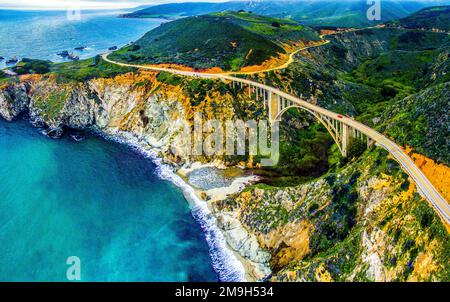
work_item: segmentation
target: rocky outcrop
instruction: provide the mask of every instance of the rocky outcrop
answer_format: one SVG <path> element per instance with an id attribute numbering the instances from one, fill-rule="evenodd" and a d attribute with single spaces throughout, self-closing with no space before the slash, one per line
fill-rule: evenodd
<path id="1" fill-rule="evenodd" d="M 28 88 L 26 84 L 22 83 L 18 83 L 13 86 L 8 86 L 0 90 L 0 116 L 9 121 L 11 121 L 21 113 L 28 108 L 29 101 L 28 92 Z"/>
<path id="2" fill-rule="evenodd" d="M 248 232 L 233 212 L 216 212 L 216 213 L 219 228 L 223 231 L 226 240 L 231 249 L 237 252 L 237 253 L 251 262 L 251 268 L 247 273 L 255 280 L 259 280 L 270 274 L 269 263 L 271 255 L 261 247 L 255 235 Z"/>

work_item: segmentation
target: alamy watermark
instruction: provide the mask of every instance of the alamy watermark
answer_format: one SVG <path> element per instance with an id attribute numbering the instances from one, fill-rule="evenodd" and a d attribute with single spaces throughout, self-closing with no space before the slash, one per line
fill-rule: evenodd
<path id="1" fill-rule="evenodd" d="M 380 21 L 381 19 L 381 0 L 367 0 L 367 4 L 369 7 L 366 14 L 368 20 L 371 21 Z"/>
<path id="2" fill-rule="evenodd" d="M 72 281 L 80 281 L 81 279 L 81 261 L 79 257 L 75 256 L 71 256 L 67 258 L 66 263 L 69 266 L 66 272 L 66 276 L 67 280 Z"/>
<path id="3" fill-rule="evenodd" d="M 172 145 L 171 150 L 174 155 L 203 156 L 242 156 L 247 155 L 260 158 L 260 166 L 274 166 L 278 164 L 279 156 L 279 121 L 271 123 L 265 120 L 250 120 L 246 121 L 238 120 L 232 120 L 222 121 L 215 119 L 204 121 L 201 113 L 195 113 L 192 126 L 187 120 L 177 120 L 173 126 L 178 132 Z"/>
<path id="4" fill-rule="evenodd" d="M 73 0 L 68 2 L 68 6 L 66 10 L 67 15 L 67 19 L 70 20 L 77 21 L 81 20 L 81 4 L 80 0 Z"/>

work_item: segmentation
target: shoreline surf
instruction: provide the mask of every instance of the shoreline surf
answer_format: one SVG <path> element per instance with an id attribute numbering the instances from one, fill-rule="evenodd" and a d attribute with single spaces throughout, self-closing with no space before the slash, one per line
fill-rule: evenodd
<path id="1" fill-rule="evenodd" d="M 194 187 L 189 184 L 180 176 L 174 172 L 172 167 L 167 164 L 163 163 L 163 159 L 158 156 L 156 150 L 152 149 L 147 149 L 139 143 L 139 139 L 127 133 L 116 131 L 108 133 L 94 129 L 93 133 L 103 139 L 126 145 L 132 150 L 145 157 L 151 159 L 157 168 L 155 172 L 161 179 L 168 181 L 180 189 L 189 205 L 191 209 L 192 216 L 201 226 L 210 250 L 210 254 L 212 265 L 217 274 L 220 281 L 227 282 L 244 282 L 248 281 L 245 276 L 247 275 L 246 266 L 238 255 L 228 245 L 222 232 L 218 226 L 216 219 L 209 208 L 206 202 L 201 200 L 197 195 Z"/>

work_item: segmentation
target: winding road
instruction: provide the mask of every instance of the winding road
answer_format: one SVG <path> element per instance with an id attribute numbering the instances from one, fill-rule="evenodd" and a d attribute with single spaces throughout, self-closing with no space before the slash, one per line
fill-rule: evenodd
<path id="1" fill-rule="evenodd" d="M 394 142 L 378 132 L 363 124 L 352 119 L 310 103 L 297 97 L 284 92 L 276 88 L 245 79 L 234 77 L 229 74 L 216 74 L 187 71 L 151 66 L 127 64 L 118 62 L 108 59 L 108 53 L 101 56 L 107 62 L 121 66 L 156 71 L 162 71 L 184 76 L 205 78 L 212 79 L 218 79 L 240 83 L 260 88 L 277 95 L 313 112 L 318 113 L 343 123 L 355 129 L 364 134 L 386 150 L 397 160 L 404 170 L 413 180 L 422 196 L 427 199 L 446 224 L 450 226 L 450 205 L 416 165 L 412 159 Z M 291 54 L 289 62 L 271 70 L 286 68 L 293 60 L 294 55 L 300 51 L 313 47 L 324 45 L 329 42 L 325 42 L 318 45 L 302 48 Z M 258 71 L 252 73 L 260 73 L 266 71 Z M 244 72 L 243 74 L 249 74 Z"/>

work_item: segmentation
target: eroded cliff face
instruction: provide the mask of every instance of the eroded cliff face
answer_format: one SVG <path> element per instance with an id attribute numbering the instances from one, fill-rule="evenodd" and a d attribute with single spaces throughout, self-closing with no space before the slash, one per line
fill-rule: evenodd
<path id="1" fill-rule="evenodd" d="M 10 82 L 2 86 L 0 90 L 0 116 L 10 121 L 24 111 L 28 111 L 32 122 L 37 126 L 48 126 L 50 136 L 61 136 L 64 127 L 82 130 L 92 128 L 110 134 L 116 134 L 120 132 L 132 136 L 153 148 L 157 148 L 166 153 L 175 142 L 174 138 L 181 128 L 174 127 L 174 123 L 179 120 L 191 123 L 195 112 L 201 112 L 205 120 L 215 118 L 221 120 L 232 119 L 236 114 L 236 109 L 233 105 L 233 97 L 240 98 L 224 91 L 202 87 L 202 82 L 193 89 L 181 83 L 177 85 L 164 83 L 157 80 L 158 73 L 146 72 L 140 73 L 129 73 L 110 78 L 103 78 L 93 79 L 86 82 L 59 82 L 56 76 L 22 76 L 19 82 Z M 187 155 L 179 160 L 190 160 Z M 252 101 L 241 98 L 243 103 Z"/>
<path id="2" fill-rule="evenodd" d="M 0 94 L 0 116 L 7 120 L 7 121 L 11 121 L 22 112 L 27 109 L 29 102 L 28 92 L 29 86 L 23 83 L 18 83 L 14 85 L 5 85 L 1 87 Z"/>

